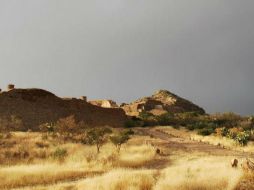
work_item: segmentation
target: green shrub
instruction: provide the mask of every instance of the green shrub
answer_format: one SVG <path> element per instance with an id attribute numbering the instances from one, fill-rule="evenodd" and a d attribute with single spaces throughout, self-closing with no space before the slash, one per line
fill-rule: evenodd
<path id="1" fill-rule="evenodd" d="M 212 115 L 210 117 L 213 121 L 215 123 L 219 126 L 227 127 L 228 128 L 236 126 L 238 126 L 239 122 L 243 120 L 244 119 L 240 116 L 234 113 L 228 112 L 229 113 L 225 113 Z"/>
<path id="2" fill-rule="evenodd" d="M 216 124 L 212 122 L 199 121 L 197 122 L 193 124 L 192 123 L 192 127 L 189 126 L 189 128 L 200 129 L 209 128 L 216 129 L 217 125 Z"/>
<path id="3" fill-rule="evenodd" d="M 192 131 L 193 130 L 196 128 L 192 125 L 190 124 L 186 126 L 187 129 Z"/>
<path id="4" fill-rule="evenodd" d="M 158 124 L 156 120 L 156 117 L 151 113 L 144 111 L 140 113 L 139 112 L 139 117 L 142 122 L 140 122 L 140 125 L 142 125 L 142 127 L 151 126 L 159 125 Z"/>
<path id="5" fill-rule="evenodd" d="M 206 125 L 202 122 L 197 122 L 193 124 L 192 123 L 192 127 L 195 129 L 202 129 L 206 127 Z"/>
<path id="6" fill-rule="evenodd" d="M 130 138 L 128 134 L 124 133 L 120 133 L 117 135 L 111 136 L 110 139 L 112 143 L 116 146 L 118 152 L 120 151 L 122 144 L 126 143 Z"/>
<path id="7" fill-rule="evenodd" d="M 205 129 L 200 129 L 198 132 L 198 134 L 203 136 L 207 136 L 213 133 L 214 133 L 214 129 L 212 128 L 203 128 Z"/>
<path id="8" fill-rule="evenodd" d="M 156 116 L 156 120 L 158 124 L 162 126 L 169 125 L 173 124 L 174 118 L 173 114 L 169 113 L 166 113 L 158 116 Z"/>
<path id="9" fill-rule="evenodd" d="M 238 133 L 243 132 L 243 129 L 238 127 L 233 127 L 235 128 L 231 128 L 228 130 L 227 137 L 233 139 L 234 141 Z"/>
<path id="10" fill-rule="evenodd" d="M 248 131 L 243 131 L 245 132 L 240 132 L 236 135 L 235 140 L 236 142 L 242 146 L 248 145 L 247 144 L 250 139 L 250 132 Z"/>
<path id="11" fill-rule="evenodd" d="M 127 128 L 141 127 L 145 124 L 144 123 L 141 119 L 134 117 L 133 118 L 128 120 L 124 123 L 124 127 Z"/>
<path id="12" fill-rule="evenodd" d="M 143 111 L 139 113 L 139 118 L 143 119 L 141 120 L 146 120 L 152 117 L 153 117 L 155 116 L 151 113 L 144 111 Z"/>
<path id="13" fill-rule="evenodd" d="M 175 122 L 176 125 L 187 126 L 187 125 L 191 125 L 196 122 L 199 115 L 198 113 L 194 112 L 183 112 L 185 113 L 180 113 L 174 114 Z"/>

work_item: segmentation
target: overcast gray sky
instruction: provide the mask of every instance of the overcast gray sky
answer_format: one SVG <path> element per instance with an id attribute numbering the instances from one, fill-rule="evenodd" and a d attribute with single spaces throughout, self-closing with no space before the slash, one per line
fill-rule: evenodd
<path id="1" fill-rule="evenodd" d="M 167 89 L 194 102 L 203 107 L 209 112 L 218 112 L 231 111 L 243 114 L 254 114 L 254 0 L 248 0 L 91 0 L 0 0 L 0 87 L 5 88 L 8 83 L 14 83 L 18 87 L 37 87 L 47 89 L 60 96 L 76 96 L 87 95 L 89 99 L 106 98 L 113 99 L 119 102 L 129 102 L 139 97 L 150 95 L 154 91 L 158 89 Z"/>

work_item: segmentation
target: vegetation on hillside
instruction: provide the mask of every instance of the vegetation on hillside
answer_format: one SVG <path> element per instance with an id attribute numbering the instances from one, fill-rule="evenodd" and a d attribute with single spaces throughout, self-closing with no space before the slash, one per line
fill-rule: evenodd
<path id="1" fill-rule="evenodd" d="M 45 123 L 39 127 L 40 132 L 15 132 L 24 130 L 22 121 L 14 116 L 9 118 L 0 118 L 0 177 L 1 181 L 0 189 L 7 189 L 16 188 L 24 190 L 32 187 L 36 190 L 45 189 L 45 184 L 47 189 L 105 189 L 114 190 L 121 189 L 126 190 L 130 187 L 136 190 L 160 190 L 181 189 L 185 190 L 204 189 L 228 189 L 232 190 L 236 187 L 242 188 L 248 179 L 248 188 L 254 187 L 252 182 L 253 174 L 243 174 L 243 170 L 231 168 L 230 163 L 231 157 L 212 156 L 203 152 L 200 158 L 201 152 L 195 152 L 191 151 L 187 153 L 188 149 L 180 147 L 178 151 L 173 151 L 174 146 L 166 145 L 167 141 L 155 138 L 147 133 L 142 133 L 143 130 L 150 130 L 149 126 L 159 125 L 163 126 L 172 125 L 175 129 L 167 127 L 154 128 L 166 132 L 168 128 L 181 133 L 183 126 L 186 133 L 194 133 L 206 137 L 226 138 L 236 142 L 241 148 L 253 140 L 254 117 L 244 117 L 231 113 L 208 115 L 203 115 L 192 113 L 165 114 L 157 116 L 144 112 L 128 121 L 125 128 L 95 127 L 91 128 L 84 123 L 80 122 L 73 116 L 69 116 L 52 123 Z M 142 129 L 134 127 L 148 127 Z M 236 186 L 240 179 L 240 185 Z"/>
<path id="2" fill-rule="evenodd" d="M 175 128 L 184 127 L 189 130 L 193 131 L 194 130 L 198 132 L 196 133 L 203 136 L 207 136 L 212 134 L 225 137 L 232 139 L 237 143 L 242 146 L 246 145 L 250 140 L 254 140 L 254 116 L 247 117 L 243 117 L 239 115 L 232 113 L 226 113 L 218 114 L 220 113 L 210 115 L 206 114 L 207 115 L 199 114 L 194 112 L 176 113 L 175 114 L 171 113 L 167 113 L 157 116 L 154 115 L 148 112 L 141 112 L 138 118 L 135 117 L 128 121 L 126 128 L 138 127 L 161 126 L 172 126 Z"/>

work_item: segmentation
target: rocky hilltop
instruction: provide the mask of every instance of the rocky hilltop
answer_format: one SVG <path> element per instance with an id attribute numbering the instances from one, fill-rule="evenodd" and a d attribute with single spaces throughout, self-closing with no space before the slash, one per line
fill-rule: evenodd
<path id="1" fill-rule="evenodd" d="M 114 127 L 118 127 L 123 126 L 127 118 L 123 110 L 119 108 L 104 108 L 93 105 L 82 99 L 70 98 L 66 99 L 58 97 L 52 93 L 41 89 L 10 89 L 9 91 L 1 92 L 0 95 L 0 117 L 10 117 L 14 116 L 20 119 L 26 127 L 33 130 L 37 130 L 39 125 L 45 123 L 51 122 L 55 122 L 61 118 L 67 117 L 73 114 L 78 121 L 82 121 L 89 126 L 104 126 L 106 125 Z"/>
<path id="2" fill-rule="evenodd" d="M 152 96 L 139 99 L 129 104 L 124 104 L 122 107 L 125 111 L 127 115 L 134 116 L 138 116 L 140 112 L 146 111 L 147 112 L 153 113 L 154 115 L 158 115 L 169 112 L 173 113 L 190 112 L 196 112 L 201 114 L 205 114 L 205 110 L 189 101 L 174 94 L 166 90 L 160 90 L 155 92 Z"/>

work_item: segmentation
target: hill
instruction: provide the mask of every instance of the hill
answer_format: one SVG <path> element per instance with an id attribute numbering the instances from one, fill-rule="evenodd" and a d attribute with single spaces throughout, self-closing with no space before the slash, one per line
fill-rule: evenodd
<path id="1" fill-rule="evenodd" d="M 201 114 L 205 114 L 205 110 L 191 102 L 172 93 L 166 90 L 160 90 L 156 92 L 152 95 L 152 96 L 139 99 L 129 104 L 124 104 L 122 107 L 125 111 L 127 115 L 136 116 L 138 116 L 140 112 L 144 111 L 153 113 L 154 115 L 158 115 L 169 112 L 173 113 L 190 112 L 196 112 Z"/>
<path id="2" fill-rule="evenodd" d="M 116 108 L 104 108 L 93 105 L 84 100 L 75 98 L 65 99 L 58 97 L 52 93 L 41 89 L 12 89 L 12 90 L 0 93 L 0 114 L 1 118 L 5 117 L 9 118 L 14 117 L 20 119 L 27 128 L 30 129 L 37 130 L 39 125 L 48 122 L 55 122 L 61 118 L 67 117 L 73 114 L 78 121 L 82 121 L 89 126 L 104 126 L 106 125 L 114 127 L 124 126 L 123 125 L 127 118 L 123 110 Z"/>

